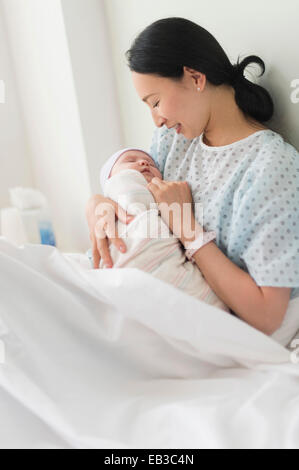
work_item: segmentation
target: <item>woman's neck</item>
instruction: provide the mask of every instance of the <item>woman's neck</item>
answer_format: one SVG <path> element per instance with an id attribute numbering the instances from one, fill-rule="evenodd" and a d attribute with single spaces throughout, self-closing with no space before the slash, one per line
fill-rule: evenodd
<path id="1" fill-rule="evenodd" d="M 226 85 L 222 85 L 218 87 L 215 87 L 212 94 L 210 118 L 204 132 L 203 141 L 206 145 L 213 146 L 221 146 L 228 145 L 237 141 L 243 139 L 260 130 L 268 129 L 269 128 L 254 120 L 250 121 L 246 119 L 243 113 L 235 102 L 235 93 L 232 87 Z"/>

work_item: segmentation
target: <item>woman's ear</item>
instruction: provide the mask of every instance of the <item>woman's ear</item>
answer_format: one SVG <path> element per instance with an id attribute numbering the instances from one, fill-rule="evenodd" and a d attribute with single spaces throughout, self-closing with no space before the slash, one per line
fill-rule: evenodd
<path id="1" fill-rule="evenodd" d="M 197 74 L 198 74 L 201 73 L 196 70 L 192 68 L 185 66 L 183 68 L 184 72 L 188 73 L 192 75 Z"/>
<path id="2" fill-rule="evenodd" d="M 201 90 L 203 90 L 205 86 L 206 80 L 206 75 L 196 70 L 186 66 L 183 67 L 183 68 L 185 76 L 192 80 L 193 83 L 196 88 L 200 87 Z"/>

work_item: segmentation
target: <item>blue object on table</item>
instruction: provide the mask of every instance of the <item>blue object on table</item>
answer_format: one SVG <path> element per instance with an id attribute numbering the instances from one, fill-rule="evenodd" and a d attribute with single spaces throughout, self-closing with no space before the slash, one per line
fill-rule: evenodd
<path id="1" fill-rule="evenodd" d="M 89 259 L 91 263 L 92 267 L 93 267 L 94 264 L 93 259 L 92 253 L 92 249 L 89 249 L 86 253 L 86 255 Z"/>
<path id="2" fill-rule="evenodd" d="M 39 228 L 40 234 L 41 244 L 46 245 L 55 246 L 56 248 L 56 242 L 52 224 L 50 221 L 39 221 Z"/>

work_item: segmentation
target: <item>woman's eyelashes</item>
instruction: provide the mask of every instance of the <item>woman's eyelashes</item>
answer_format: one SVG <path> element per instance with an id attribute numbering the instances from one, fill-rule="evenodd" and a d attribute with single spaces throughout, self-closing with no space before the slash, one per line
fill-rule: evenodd
<path id="1" fill-rule="evenodd" d="M 154 108 L 156 108 L 160 102 L 159 100 L 153 107 Z"/>

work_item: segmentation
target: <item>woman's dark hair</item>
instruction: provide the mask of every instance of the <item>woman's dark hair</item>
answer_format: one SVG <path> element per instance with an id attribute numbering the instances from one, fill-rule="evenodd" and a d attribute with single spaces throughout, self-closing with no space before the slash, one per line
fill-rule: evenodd
<path id="1" fill-rule="evenodd" d="M 265 71 L 265 65 L 262 59 L 254 55 L 248 56 L 240 62 L 238 57 L 237 64 L 232 65 L 225 52 L 216 39 L 205 29 L 192 21 L 178 17 L 171 17 L 156 21 L 144 29 L 133 42 L 132 46 L 126 53 L 130 70 L 142 74 L 152 74 L 180 81 L 184 73 L 183 68 L 185 66 L 196 70 L 206 75 L 207 81 L 214 85 L 229 84 L 235 89 L 235 99 L 238 106 L 248 118 L 252 118 L 262 124 L 272 118 L 274 110 L 272 98 L 266 89 L 250 81 L 244 77 L 244 69 L 251 63 L 255 63 L 261 66 L 262 70 L 261 77 Z"/>

